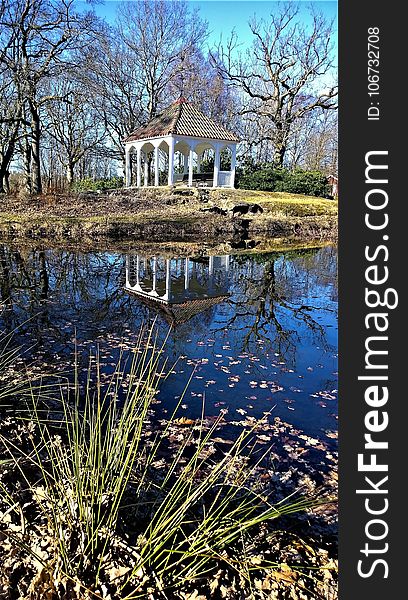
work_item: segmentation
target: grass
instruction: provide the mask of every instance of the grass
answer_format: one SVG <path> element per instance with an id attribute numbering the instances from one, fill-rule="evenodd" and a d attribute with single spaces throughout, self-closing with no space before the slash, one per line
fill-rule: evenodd
<path id="1" fill-rule="evenodd" d="M 245 190 L 237 189 L 235 190 L 226 190 L 225 198 L 227 202 L 247 202 L 259 204 L 264 210 L 265 216 L 272 216 L 278 214 L 295 217 L 330 215 L 337 215 L 338 210 L 338 206 L 336 201 L 310 196 L 280 192 L 268 192 L 253 190 Z M 225 194 L 224 189 L 222 192 L 216 191 L 213 193 L 215 199 Z"/>
<path id="2" fill-rule="evenodd" d="M 71 391 L 60 388 L 58 403 L 51 414 L 43 408 L 41 388 L 33 388 L 27 411 L 16 424 L 24 433 L 16 437 L 0 432 L 1 453 L 4 457 L 0 481 L 0 520 L 3 540 L 23 556 L 22 562 L 31 574 L 28 588 L 42 590 L 43 595 L 25 597 L 134 599 L 139 598 L 182 598 L 183 590 L 203 588 L 208 594 L 219 585 L 220 573 L 229 573 L 242 588 L 251 589 L 253 573 L 268 572 L 280 565 L 261 556 L 254 543 L 259 528 L 282 516 L 310 508 L 315 503 L 308 499 L 290 498 L 274 503 L 273 497 L 260 486 L 257 478 L 258 466 L 265 456 L 257 454 L 252 438 L 257 424 L 244 430 L 225 452 L 214 452 L 213 438 L 223 415 L 206 429 L 203 422 L 181 429 L 176 420 L 177 409 L 164 425 L 152 428 L 148 419 L 160 382 L 167 375 L 162 346 L 158 346 L 155 329 L 141 330 L 130 366 L 119 362 L 108 384 L 102 385 L 98 357 L 91 361 L 85 386 L 76 378 Z M 169 434 L 179 435 L 179 444 L 169 444 Z"/>
<path id="3" fill-rule="evenodd" d="M 203 203 L 199 199 L 200 191 L 193 188 L 191 196 L 179 196 L 175 204 L 169 187 L 124 191 L 125 196 L 112 196 L 101 194 L 93 196 L 70 195 L 29 199 L 5 198 L 0 215 L 0 237 L 59 240 L 93 240 L 97 239 L 134 240 L 149 239 L 159 241 L 166 239 L 190 239 L 201 240 L 222 239 L 231 240 L 236 236 L 240 221 L 229 213 L 223 215 L 202 211 L 215 206 L 228 210 L 238 203 L 255 202 L 263 208 L 263 214 L 243 216 L 250 220 L 250 235 L 268 237 L 294 237 L 301 239 L 335 238 L 337 230 L 337 202 L 318 198 L 282 193 L 224 189 L 208 189 L 208 201 Z"/>

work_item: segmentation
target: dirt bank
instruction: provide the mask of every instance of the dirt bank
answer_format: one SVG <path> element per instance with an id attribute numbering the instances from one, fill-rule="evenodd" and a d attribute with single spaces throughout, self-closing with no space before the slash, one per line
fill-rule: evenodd
<path id="1" fill-rule="evenodd" d="M 113 240 L 190 241 L 228 240 L 237 243 L 254 238 L 287 238 L 335 240 L 337 236 L 337 205 L 334 201 L 296 195 L 239 190 L 221 190 L 174 188 L 150 188 L 146 189 L 115 190 L 105 193 L 89 192 L 65 195 L 61 194 L 45 195 L 33 198 L 3 197 L 1 201 L 0 218 L 0 236 L 4 239 L 96 240 L 109 239 Z"/>

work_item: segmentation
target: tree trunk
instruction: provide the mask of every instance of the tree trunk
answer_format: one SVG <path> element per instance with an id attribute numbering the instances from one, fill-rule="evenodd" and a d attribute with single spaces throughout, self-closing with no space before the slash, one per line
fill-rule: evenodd
<path id="1" fill-rule="evenodd" d="M 276 168 L 282 168 L 284 163 L 284 159 L 286 151 L 286 144 L 280 140 L 279 141 L 279 137 L 275 142 L 274 147 L 273 162 L 273 166 Z"/>
<path id="2" fill-rule="evenodd" d="M 276 128 L 273 143 L 274 141 L 273 166 L 276 168 L 282 168 L 284 164 L 284 160 L 287 148 L 287 145 L 289 136 L 289 132 L 285 125 L 279 121 L 275 122 Z"/>
<path id="3" fill-rule="evenodd" d="M 24 167 L 25 185 L 25 191 L 31 195 L 32 190 L 31 167 L 31 147 L 28 136 L 28 133 L 26 133 L 23 156 Z"/>
<path id="4" fill-rule="evenodd" d="M 0 193 L 6 193 L 7 189 L 6 180 L 6 171 L 3 165 L 0 165 Z"/>
<path id="5" fill-rule="evenodd" d="M 15 126 L 5 150 L 2 154 L 0 165 L 0 193 L 10 193 L 9 176 L 10 174 L 9 169 L 14 153 L 16 141 L 17 136 L 19 127 L 18 121 Z"/>
<path id="6" fill-rule="evenodd" d="M 7 194 L 9 194 L 11 190 L 10 185 L 10 172 L 8 169 L 5 171 L 4 178 L 4 187 Z"/>
<path id="7" fill-rule="evenodd" d="M 9 265 L 8 256 L 6 256 L 6 251 L 5 246 L 1 245 L 0 248 L 0 299 L 2 303 L 10 305 L 12 296 L 11 291 L 10 270 Z"/>
<path id="8" fill-rule="evenodd" d="M 40 149 L 40 136 L 41 132 L 40 127 L 40 118 L 37 109 L 31 101 L 30 105 L 31 117 L 31 132 L 32 140 L 31 145 L 32 167 L 31 171 L 32 181 L 32 194 L 41 194 L 42 192 L 41 172 Z"/>
<path id="9" fill-rule="evenodd" d="M 67 182 L 69 187 L 73 184 L 74 180 L 74 164 L 70 161 L 69 160 L 67 167 L 66 176 L 67 178 Z"/>
<path id="10" fill-rule="evenodd" d="M 41 250 L 39 254 L 40 264 L 40 281 L 41 289 L 40 296 L 41 300 L 47 300 L 49 291 L 49 279 L 47 270 L 47 266 L 45 256 L 45 252 Z"/>

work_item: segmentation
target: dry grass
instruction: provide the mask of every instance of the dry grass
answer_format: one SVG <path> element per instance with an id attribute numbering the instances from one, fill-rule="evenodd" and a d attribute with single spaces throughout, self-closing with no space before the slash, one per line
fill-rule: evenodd
<path id="1" fill-rule="evenodd" d="M 118 190 L 110 194 L 85 193 L 81 194 L 43 196 L 35 198 L 3 198 L 0 216 L 0 237 L 12 238 L 83 239 L 89 238 L 140 239 L 161 240 L 180 239 L 231 239 L 239 230 L 240 216 L 234 217 L 230 210 L 238 204 L 255 203 L 262 207 L 264 213 L 243 215 L 243 218 L 250 220 L 251 235 L 263 235 L 269 237 L 296 236 L 303 239 L 336 236 L 337 202 L 303 195 L 246 190 L 210 189 L 203 190 L 161 187 L 136 190 Z M 226 214 L 217 214 L 207 210 L 213 206 L 224 210 Z"/>

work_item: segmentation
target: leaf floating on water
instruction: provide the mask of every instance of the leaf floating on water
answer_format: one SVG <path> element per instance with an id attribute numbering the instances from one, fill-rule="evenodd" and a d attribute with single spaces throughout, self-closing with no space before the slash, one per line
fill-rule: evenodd
<path id="1" fill-rule="evenodd" d="M 222 443 L 226 444 L 231 445 L 234 443 L 232 440 L 226 439 L 219 437 L 215 437 L 217 438 L 211 438 L 210 442 L 211 441 L 217 443 Z"/>
<path id="2" fill-rule="evenodd" d="M 176 419 L 173 421 L 174 424 L 182 426 L 188 426 L 193 425 L 195 424 L 195 420 L 185 417 L 181 417 Z"/>

